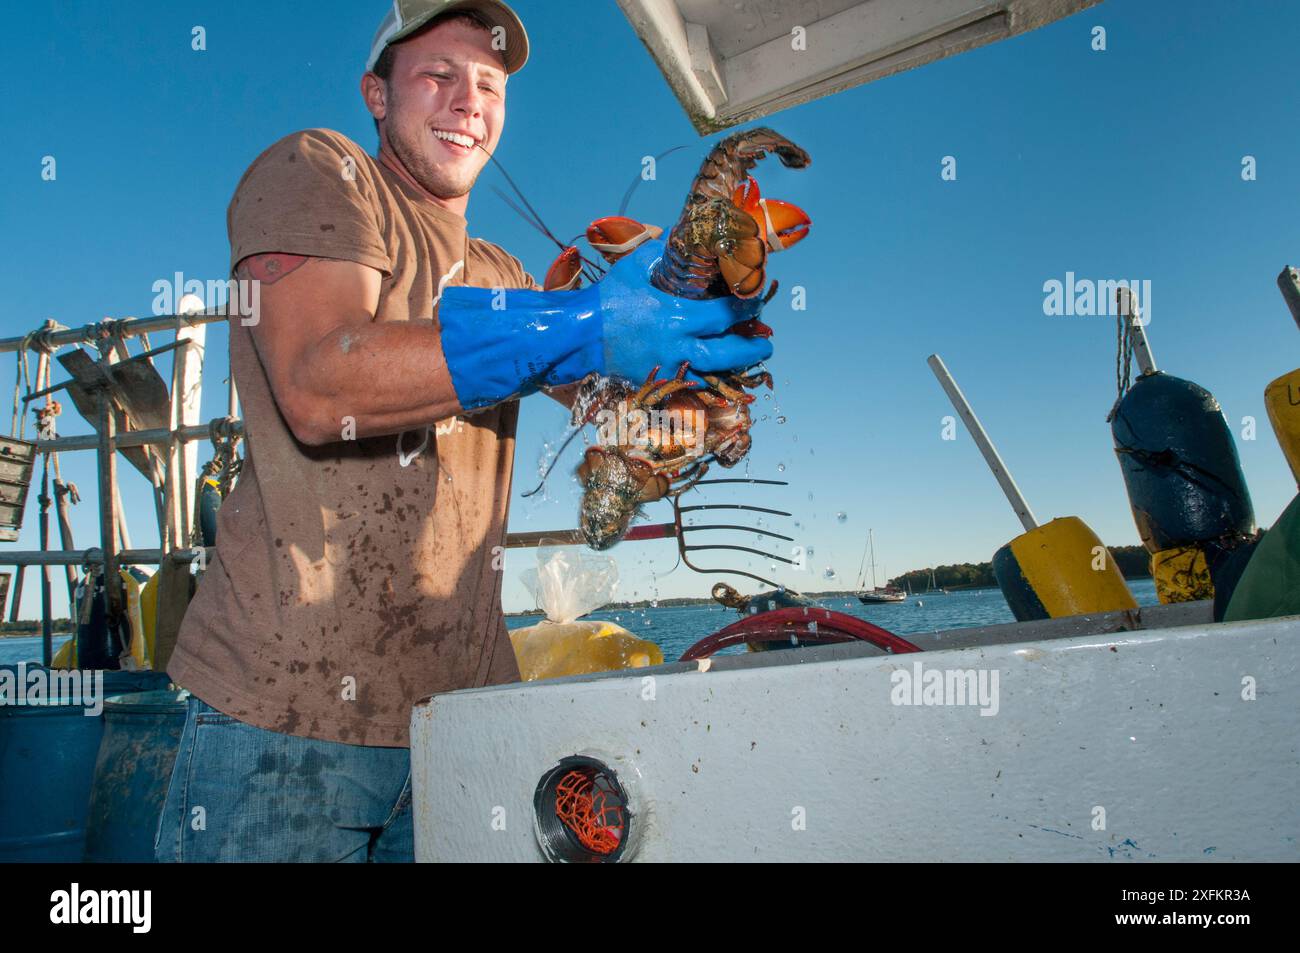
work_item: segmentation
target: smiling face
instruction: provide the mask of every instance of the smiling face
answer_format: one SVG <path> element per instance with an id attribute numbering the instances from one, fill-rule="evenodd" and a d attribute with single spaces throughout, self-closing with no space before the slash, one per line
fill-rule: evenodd
<path id="1" fill-rule="evenodd" d="M 492 49 L 492 34 L 486 29 L 460 18 L 443 21 L 421 34 L 393 46 L 392 72 L 387 81 L 370 72 L 362 80 L 362 94 L 379 127 L 381 161 L 427 193 L 434 202 L 463 215 L 471 188 L 500 139 L 505 119 L 505 90 L 507 77 L 500 53 Z"/>

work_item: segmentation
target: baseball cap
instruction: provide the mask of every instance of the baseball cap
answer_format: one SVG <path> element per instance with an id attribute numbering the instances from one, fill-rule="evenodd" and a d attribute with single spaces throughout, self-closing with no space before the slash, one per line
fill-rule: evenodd
<path id="1" fill-rule="evenodd" d="M 374 38 L 365 69 L 371 71 L 385 48 L 413 34 L 436 17 L 453 12 L 475 12 L 493 27 L 501 27 L 504 33 L 504 48 L 502 52 L 507 74 L 514 73 L 523 67 L 528 57 L 529 47 L 527 33 L 517 14 L 502 0 L 393 0 L 392 8 L 384 18 Z"/>

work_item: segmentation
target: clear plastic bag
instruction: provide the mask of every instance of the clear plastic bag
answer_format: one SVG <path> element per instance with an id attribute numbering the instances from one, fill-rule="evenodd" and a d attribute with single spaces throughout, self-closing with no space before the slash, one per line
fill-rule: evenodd
<path id="1" fill-rule="evenodd" d="M 520 576 L 551 623 L 569 623 L 612 601 L 619 582 L 618 563 L 610 556 L 599 556 L 571 546 L 538 549 L 536 567 L 527 570 Z"/>
<path id="2" fill-rule="evenodd" d="M 594 620 L 578 621 L 580 617 L 610 602 L 618 586 L 618 567 L 613 557 L 595 555 L 576 547 L 539 550 L 536 567 L 521 574 L 548 620 L 509 633 L 522 677 L 526 681 L 661 664 L 664 656 L 657 645 L 640 639 L 616 623 Z"/>

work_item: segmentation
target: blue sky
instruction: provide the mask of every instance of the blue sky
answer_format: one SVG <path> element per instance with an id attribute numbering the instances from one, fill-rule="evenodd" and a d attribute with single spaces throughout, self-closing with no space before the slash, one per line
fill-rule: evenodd
<path id="1" fill-rule="evenodd" d="M 792 510 L 786 531 L 813 552 L 807 571 L 780 575 L 792 587 L 813 590 L 852 585 L 869 526 L 887 571 L 983 559 L 1022 530 L 968 438 L 940 439 L 949 406 L 924 361 L 939 351 L 972 401 L 1040 519 L 1078 514 L 1110 545 L 1138 542 L 1104 418 L 1115 397 L 1113 318 L 1043 315 L 1043 284 L 1055 277 L 1151 280 L 1151 337 L 1161 368 L 1212 389 L 1232 423 L 1260 522 L 1268 526 L 1296 492 L 1262 405 L 1265 384 L 1296 366 L 1298 335 L 1273 282 L 1282 265 L 1300 262 L 1300 130 L 1295 123 L 1300 26 L 1286 2 L 1250 2 L 1191 17 L 1173 0 L 1112 0 L 1059 24 L 769 117 L 767 123 L 808 149 L 815 161 L 806 172 L 759 168 L 764 194 L 800 203 L 815 219 L 811 238 L 773 261 L 772 276 L 806 289 L 807 310 L 793 312 L 784 293 L 769 308 L 777 389 L 755 429 L 750 475 L 790 480 L 788 490 L 711 490 L 710 500 L 742 500 Z M 357 89 L 369 41 L 385 2 L 203 3 L 174 2 L 25 2 L 9 12 L 4 42 L 12 86 L 4 99 L 0 249 L 6 292 L 0 334 L 19 335 L 50 316 L 67 325 L 150 312 L 154 281 L 172 276 L 224 278 L 227 259 L 225 208 L 244 167 L 273 140 L 302 127 L 334 127 L 374 151 L 374 131 Z M 634 195 L 629 214 L 670 226 L 705 149 L 613 1 L 517 0 L 532 41 L 532 61 L 509 85 L 507 130 L 498 156 L 557 234 L 576 235 L 592 217 L 613 213 L 644 157 L 683 144 Z M 545 398 L 529 399 L 521 416 L 512 530 L 572 527 L 577 507 L 572 448 L 543 500 L 519 499 L 566 416 Z M 619 546 L 623 597 L 705 595 L 713 580 L 677 567 L 671 542 Z M 469 203 L 470 233 L 500 243 L 540 275 L 555 252 L 489 190 L 502 179 L 489 168 Z M 205 414 L 223 414 L 226 331 L 214 326 L 209 337 Z M 137 545 L 153 542 L 145 482 L 122 468 Z M 531 604 L 517 576 L 533 557 L 518 550 L 507 567 L 506 608 Z M 93 500 L 93 457 L 67 454 L 63 466 Z M 87 501 L 73 521 L 79 545 L 92 542 L 96 517 Z M 34 503 L 19 547 L 36 548 Z M 39 613 L 36 585 L 28 582 L 23 615 Z M 1107 51 L 1091 50 L 1092 26 L 1107 28 Z M 957 158 L 957 180 L 941 181 L 942 157 Z M 57 158 L 57 180 L 41 180 L 43 156 Z M 1256 157 L 1258 180 L 1242 181 L 1244 155 Z M 193 26 L 205 27 L 207 51 L 191 50 Z M 1257 419 L 1256 440 L 1240 439 L 1245 416 Z M 64 433 L 88 429 L 65 415 Z"/>

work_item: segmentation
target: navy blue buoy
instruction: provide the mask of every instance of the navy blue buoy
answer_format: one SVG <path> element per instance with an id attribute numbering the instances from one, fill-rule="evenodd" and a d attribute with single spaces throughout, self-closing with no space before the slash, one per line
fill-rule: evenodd
<path id="1" fill-rule="evenodd" d="M 1172 548 L 1247 537 L 1255 533 L 1255 516 L 1237 450 L 1219 403 L 1207 390 L 1192 382 L 1157 371 L 1137 379 L 1117 406 L 1112 425 L 1114 442 L 1140 538 L 1149 552 L 1155 553 Z"/>

